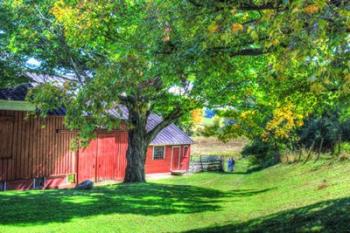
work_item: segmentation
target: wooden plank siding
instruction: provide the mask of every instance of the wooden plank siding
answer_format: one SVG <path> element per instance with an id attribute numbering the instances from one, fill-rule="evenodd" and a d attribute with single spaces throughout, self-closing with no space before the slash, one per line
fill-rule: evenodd
<path id="1" fill-rule="evenodd" d="M 0 126 L 2 126 L 0 133 L 0 181 L 6 181 L 7 189 L 28 189 L 32 188 L 33 182 L 33 178 L 45 177 L 44 188 L 49 188 L 72 187 L 74 184 L 67 182 L 67 177 L 70 173 L 75 175 L 75 182 L 81 182 L 87 179 L 95 181 L 110 180 L 123 180 L 125 175 L 125 170 L 127 163 L 126 156 L 128 145 L 128 133 L 126 130 L 126 126 L 122 124 L 120 130 L 107 131 L 101 130 L 96 130 L 96 138 L 91 140 L 89 145 L 85 148 L 81 148 L 76 152 L 71 150 L 70 146 L 72 139 L 76 136 L 76 132 L 68 131 L 64 126 L 64 120 L 63 116 L 49 116 L 44 119 L 36 117 L 29 117 L 26 112 L 4 110 L 0 110 Z M 170 173 L 176 165 L 175 170 L 188 170 L 190 157 L 190 145 L 165 145 L 164 148 L 165 155 L 163 159 L 154 160 L 153 155 L 153 146 L 148 146 L 145 168 L 146 174 L 157 173 Z M 173 156 L 174 147 L 179 154 L 174 162 Z"/>
<path id="2" fill-rule="evenodd" d="M 75 159 L 76 153 L 70 150 L 70 142 L 76 133 L 57 133 L 56 129 L 63 129 L 63 117 L 59 116 L 50 116 L 45 119 L 40 119 L 27 116 L 27 112 L 11 111 L 0 111 L 0 117 L 13 117 L 14 121 L 11 134 L 12 138 L 12 142 L 8 153 L 12 156 L 8 158 L 0 158 L 0 180 L 13 180 L 28 179 L 38 177 L 47 177 L 58 176 L 75 173 Z M 5 143 L 5 139 L 0 137 L 0 143 Z"/>

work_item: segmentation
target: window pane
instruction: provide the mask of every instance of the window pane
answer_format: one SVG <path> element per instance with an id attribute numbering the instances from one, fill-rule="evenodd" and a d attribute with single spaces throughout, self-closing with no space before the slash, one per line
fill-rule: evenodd
<path id="1" fill-rule="evenodd" d="M 165 155 L 164 157 L 164 147 L 162 146 L 156 146 L 158 147 L 154 147 L 153 155 L 153 159 L 155 160 L 159 160 L 164 159 Z"/>

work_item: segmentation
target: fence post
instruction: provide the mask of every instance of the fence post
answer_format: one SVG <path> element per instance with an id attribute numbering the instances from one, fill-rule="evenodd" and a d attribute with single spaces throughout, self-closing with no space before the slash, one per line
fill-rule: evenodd
<path id="1" fill-rule="evenodd" d="M 203 171 L 204 170 L 202 160 L 202 155 L 200 155 L 200 161 L 201 171 Z"/>
<path id="2" fill-rule="evenodd" d="M 220 158 L 221 162 L 220 160 L 221 164 L 221 169 L 220 167 L 221 172 L 224 172 L 224 165 L 225 159 L 224 161 L 224 156 L 221 156 Z"/>

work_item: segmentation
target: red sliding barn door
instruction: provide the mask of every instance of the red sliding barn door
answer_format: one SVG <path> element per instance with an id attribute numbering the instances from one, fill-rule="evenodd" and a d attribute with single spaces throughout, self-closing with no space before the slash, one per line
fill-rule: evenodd
<path id="1" fill-rule="evenodd" d="M 79 150 L 78 170 L 78 183 L 88 179 L 93 181 L 114 180 L 120 180 L 124 178 L 126 165 L 127 134 L 126 132 L 117 132 L 98 134 L 96 139 L 91 140 L 91 141 L 87 147 Z"/>
<path id="2" fill-rule="evenodd" d="M 78 171 L 78 182 L 81 182 L 85 180 L 90 180 L 95 181 L 96 175 L 96 165 L 97 145 L 97 140 L 93 139 L 86 148 L 83 148 L 79 150 Z"/>
<path id="3" fill-rule="evenodd" d="M 97 181 L 107 180 L 111 180 L 116 178 L 117 160 L 117 143 L 118 145 L 117 139 L 115 134 L 100 134 L 102 135 L 98 135 L 97 158 L 97 172 L 96 177 Z"/>
<path id="4" fill-rule="evenodd" d="M 119 131 L 121 132 L 117 132 L 116 138 L 118 142 L 117 147 L 117 161 L 116 178 L 117 180 L 121 180 L 124 179 L 126 166 L 127 166 L 126 154 L 128 145 L 128 133 L 124 131 Z"/>

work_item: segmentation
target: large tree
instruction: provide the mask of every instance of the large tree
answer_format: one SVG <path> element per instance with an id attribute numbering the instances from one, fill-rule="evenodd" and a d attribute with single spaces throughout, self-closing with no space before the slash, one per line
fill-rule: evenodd
<path id="1" fill-rule="evenodd" d="M 181 117 L 186 112 L 204 105 L 231 106 L 243 101 L 236 97 L 246 94 L 263 72 L 263 78 L 279 83 L 286 83 L 279 91 L 287 95 L 295 88 L 299 93 L 312 84 L 322 84 L 326 78 L 331 78 L 327 69 L 335 67 L 343 67 L 348 55 L 348 44 L 344 39 L 348 32 L 348 14 L 346 1 L 306 1 L 265 0 L 239 1 L 201 0 L 173 1 L 169 0 L 139 1 L 47 1 L 3 1 L 7 10 L 11 11 L 16 30 L 11 34 L 11 51 L 16 54 L 37 59 L 41 63 L 31 71 L 63 76 L 66 82 L 60 86 L 45 85 L 34 91 L 33 100 L 38 103 L 44 112 L 54 105 L 63 104 L 67 109 L 66 124 L 72 129 L 79 129 L 81 138 L 89 138 L 97 127 L 113 128 L 118 122 L 110 117 L 109 110 L 114 109 L 121 105 L 127 107 L 129 114 L 127 122 L 129 141 L 125 182 L 145 182 L 144 168 L 146 148 L 159 131 Z M 146 129 L 147 120 L 152 111 L 163 115 L 163 120 L 152 129 Z M 343 69 L 332 69 L 340 78 L 338 82 L 346 82 L 346 75 Z M 308 80 L 311 72 L 316 72 L 316 79 Z M 43 99 L 50 99 L 48 106 Z"/>

